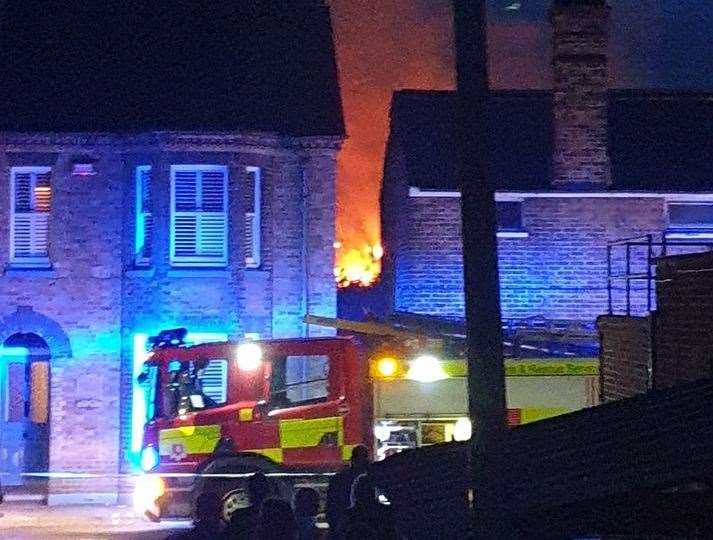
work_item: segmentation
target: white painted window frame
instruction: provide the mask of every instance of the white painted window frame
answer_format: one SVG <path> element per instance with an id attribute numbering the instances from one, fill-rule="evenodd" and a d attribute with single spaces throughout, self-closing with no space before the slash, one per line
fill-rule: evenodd
<path id="1" fill-rule="evenodd" d="M 30 190 L 33 207 L 34 205 L 36 175 L 51 173 L 52 168 L 48 166 L 17 166 L 10 169 L 10 235 L 9 248 L 10 252 L 9 261 L 11 266 L 18 268 L 35 268 L 39 269 L 50 268 L 51 265 L 49 255 L 49 222 L 47 226 L 47 236 L 46 243 L 48 252 L 46 257 L 18 257 L 15 253 L 15 218 L 16 214 L 15 207 L 16 174 L 28 173 L 32 175 Z M 37 214 L 47 215 L 48 222 L 51 216 L 52 203 L 50 198 L 50 212 L 22 212 L 22 214 L 29 214 L 33 216 Z"/>
<path id="2" fill-rule="evenodd" d="M 684 205 L 695 206 L 700 206 L 704 205 L 713 207 L 713 200 L 666 200 L 666 219 L 667 227 L 665 234 L 667 239 L 685 239 L 689 240 L 698 239 L 713 239 L 713 224 L 709 227 L 702 227 L 692 224 L 688 227 L 684 226 L 679 229 L 675 226 L 672 228 L 670 213 L 670 209 L 671 205 L 686 206 Z"/>
<path id="3" fill-rule="evenodd" d="M 147 216 L 152 217 L 152 208 L 147 213 L 143 208 L 143 195 L 144 185 L 142 181 L 142 174 L 147 171 L 151 173 L 149 182 L 153 183 L 153 171 L 151 165 L 141 165 L 136 167 L 135 172 L 135 253 L 134 265 L 138 267 L 147 267 L 151 265 L 151 258 L 143 256 L 143 248 L 145 244 L 146 232 L 146 220 Z M 151 185 L 150 189 L 154 188 Z"/>
<path id="4" fill-rule="evenodd" d="M 197 164 L 179 164 L 170 166 L 170 264 L 174 267 L 192 267 L 225 268 L 228 263 L 228 233 L 229 209 L 228 201 L 229 193 L 228 188 L 229 178 L 228 167 L 223 165 Z M 193 212 L 177 212 L 175 208 L 175 174 L 180 171 L 203 172 L 223 172 L 223 188 L 224 192 L 223 205 L 224 226 L 223 235 L 223 253 L 221 257 L 209 256 L 175 256 L 175 221 L 178 214 L 193 215 L 209 214 L 200 210 Z M 202 188 L 199 184 L 196 188 L 196 196 L 200 198 Z M 199 235 L 197 231 L 197 241 Z"/>
<path id="5" fill-rule="evenodd" d="M 713 204 L 713 192 L 662 192 L 640 191 L 611 191 L 589 192 L 564 192 L 551 190 L 553 191 L 534 191 L 530 192 L 518 191 L 500 191 L 495 193 L 495 201 L 515 201 L 527 199 L 659 199 L 665 202 L 665 218 L 668 223 L 668 203 L 687 203 L 694 204 L 709 203 Z M 416 198 L 460 198 L 460 192 L 456 190 L 425 190 L 411 186 L 409 190 L 409 197 Z M 685 232 L 663 231 L 668 239 L 713 239 L 713 232 Z M 513 234 L 523 237 L 517 233 L 504 233 L 498 233 L 498 237 L 507 237 Z"/>
<path id="6" fill-rule="evenodd" d="M 261 206 L 262 184 L 262 168 L 255 166 L 247 166 L 245 169 L 246 173 L 253 176 L 253 195 L 252 193 L 253 208 L 245 214 L 246 226 L 249 224 L 251 228 L 251 245 L 247 247 L 250 254 L 245 257 L 245 262 L 246 268 L 253 269 L 258 269 L 261 265 L 261 234 L 262 230 L 261 223 Z"/>

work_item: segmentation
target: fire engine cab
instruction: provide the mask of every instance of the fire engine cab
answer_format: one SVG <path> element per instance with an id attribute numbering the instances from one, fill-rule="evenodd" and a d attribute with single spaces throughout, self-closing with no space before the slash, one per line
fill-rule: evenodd
<path id="1" fill-rule="evenodd" d="M 187 513 L 192 497 L 210 475 L 284 471 L 321 472 L 337 470 L 350 455 L 354 445 L 364 442 L 372 431 L 367 369 L 353 340 L 346 338 L 326 338 L 210 343 L 191 346 L 184 344 L 185 329 L 163 331 L 151 341 L 153 346 L 140 379 L 148 396 L 148 421 L 145 427 L 141 463 L 144 471 L 158 474 L 144 477 L 137 488 L 144 507 L 154 515 Z M 226 479 L 211 481 L 211 490 L 217 490 L 230 500 L 231 492 L 239 493 L 240 478 Z M 239 502 L 229 500 L 225 517 Z M 205 474 L 194 482 L 193 472 Z"/>
<path id="2" fill-rule="evenodd" d="M 165 330 L 150 340 L 152 348 L 139 379 L 146 397 L 147 421 L 144 432 L 140 466 L 147 473 L 138 478 L 135 505 L 150 517 L 189 515 L 196 496 L 205 489 L 222 494 L 226 520 L 234 509 L 246 504 L 243 486 L 247 476 L 259 470 L 273 477 L 276 489 L 290 491 L 290 480 L 337 470 L 349 459 L 353 446 L 365 443 L 377 460 L 415 446 L 470 438 L 470 424 L 467 418 L 467 389 L 464 360 L 445 361 L 428 350 L 428 341 L 416 340 L 418 346 L 367 346 L 368 342 L 350 337 L 308 338 L 192 344 L 185 343 L 186 329 Z M 518 424 L 596 404 L 595 385 L 598 373 L 589 359 L 572 359 L 565 364 L 542 361 L 506 363 L 509 423 Z"/>

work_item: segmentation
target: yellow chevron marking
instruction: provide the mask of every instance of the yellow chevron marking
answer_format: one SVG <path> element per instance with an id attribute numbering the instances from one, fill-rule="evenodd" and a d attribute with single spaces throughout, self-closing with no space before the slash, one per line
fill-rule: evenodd
<path id="1" fill-rule="evenodd" d="M 163 456 L 175 456 L 176 460 L 181 459 L 181 454 L 189 455 L 194 454 L 207 454 L 212 453 L 220 437 L 220 425 L 207 425 L 205 426 L 183 426 L 183 427 L 161 430 L 159 434 L 159 453 Z"/>
<path id="2" fill-rule="evenodd" d="M 342 461 L 350 461 L 354 447 L 358 445 L 351 444 L 353 445 L 343 445 L 341 448 L 341 455 Z"/>
<path id="3" fill-rule="evenodd" d="M 337 436 L 336 445 L 342 446 L 344 437 L 342 419 L 341 417 L 324 417 L 326 418 L 310 419 L 305 420 L 299 419 L 291 420 L 283 420 L 279 422 L 280 438 L 280 444 L 282 449 L 315 447 L 319 445 L 323 437 L 328 434 L 333 433 Z"/>
<path id="4" fill-rule="evenodd" d="M 282 463 L 284 458 L 283 457 L 283 450 L 280 448 L 267 448 L 265 449 L 256 449 L 246 450 L 246 452 L 250 452 L 260 454 L 268 458 L 277 463 Z"/>
<path id="5" fill-rule="evenodd" d="M 521 424 L 526 424 L 572 412 L 572 409 L 562 408 L 522 408 L 520 414 Z"/>

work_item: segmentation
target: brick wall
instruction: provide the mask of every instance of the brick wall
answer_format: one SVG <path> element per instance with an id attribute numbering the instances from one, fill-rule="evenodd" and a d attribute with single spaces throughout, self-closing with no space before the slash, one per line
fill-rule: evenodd
<path id="1" fill-rule="evenodd" d="M 660 260 L 657 266 L 657 296 L 658 306 L 655 330 L 655 345 L 656 355 L 654 367 L 654 386 L 659 389 L 713 375 L 713 253 L 705 253 L 667 257 Z"/>
<path id="2" fill-rule="evenodd" d="M 609 9 L 604 2 L 555 2 L 551 14 L 553 33 L 553 54 L 554 142 L 552 182 L 555 186 L 565 189 L 583 185 L 607 185 L 611 183 L 611 167 L 607 150 L 607 113 L 608 97 L 607 52 Z"/>
<path id="3" fill-rule="evenodd" d="M 53 167 L 50 250 L 52 271 L 23 271 L 8 269 L 9 219 L 0 220 L 0 268 L 6 269 L 0 279 L 0 337 L 2 341 L 17 331 L 37 333 L 49 343 L 52 354 L 51 371 L 50 467 L 55 471 L 79 471 L 112 474 L 125 469 L 131 434 L 133 343 L 135 333 L 151 334 L 165 327 L 186 326 L 192 331 L 225 333 L 235 339 L 247 332 L 259 332 L 263 337 L 306 335 L 302 317 L 307 309 L 318 315 L 336 316 L 336 288 L 333 277 L 334 203 L 337 140 L 326 138 L 282 139 L 265 136 L 210 136 L 174 134 L 166 136 L 143 135 L 130 140 L 111 136 L 31 136 L 6 139 L 0 158 L 0 215 L 9 216 L 9 167 L 13 165 L 45 165 Z M 225 269 L 173 269 L 169 262 L 170 195 L 170 165 L 181 164 L 223 164 L 229 169 L 229 263 Z M 133 264 L 135 208 L 134 168 L 152 164 L 153 253 L 150 268 L 135 269 Z M 245 166 L 262 168 L 262 266 L 258 269 L 244 268 L 244 217 L 249 201 Z M 52 484 L 54 500 L 77 490 L 108 495 L 116 492 L 116 481 L 108 477 L 88 487 L 66 482 Z M 73 158 L 90 155 L 99 174 L 91 177 L 74 177 L 69 173 Z"/>
<path id="4" fill-rule="evenodd" d="M 527 238 L 500 238 L 498 242 L 502 309 L 504 319 L 516 319 L 534 316 L 592 322 L 607 310 L 607 241 L 659 232 L 665 228 L 664 198 L 589 198 L 583 193 L 581 198 L 562 197 L 526 198 L 523 203 L 523 223 Z M 460 199 L 456 197 L 425 197 L 408 197 L 400 231 L 388 233 L 400 238 L 395 255 L 393 275 L 395 307 L 400 310 L 449 316 L 463 316 L 462 255 L 460 229 Z M 645 282 L 638 282 L 632 295 L 635 313 L 646 312 Z M 616 305 L 622 305 L 624 290 L 622 282 L 617 284 L 613 295 Z M 645 251 L 639 250 L 632 253 L 635 266 L 643 266 Z"/>
<path id="5" fill-rule="evenodd" d="M 597 321 L 600 338 L 600 378 L 601 400 L 605 402 L 630 397 L 647 392 L 651 381 L 650 370 L 653 360 L 651 317 L 601 316 Z"/>
<path id="6" fill-rule="evenodd" d="M 127 272 L 124 286 L 123 319 L 124 343 L 123 395 L 130 395 L 133 354 L 130 338 L 137 332 L 152 334 L 163 327 L 187 326 L 191 331 L 224 333 L 236 340 L 247 332 L 260 334 L 262 338 L 306 336 L 307 329 L 302 320 L 307 309 L 316 314 L 331 317 L 336 316 L 336 290 L 333 275 L 335 148 L 286 147 L 268 140 L 259 150 L 206 152 L 194 145 L 181 152 L 162 153 L 152 156 L 158 172 L 154 177 L 154 247 L 153 268 L 149 271 Z M 229 169 L 229 262 L 227 269 L 174 269 L 169 263 L 170 165 L 178 163 L 206 163 L 227 165 Z M 246 269 L 244 262 L 243 230 L 245 213 L 251 210 L 245 169 L 249 166 L 261 167 L 262 205 L 261 266 L 257 269 Z M 130 436 L 131 402 L 125 399 L 122 409 L 122 449 L 128 448 Z M 128 245 L 133 247 L 133 207 L 126 204 Z M 128 254 L 126 264 L 132 264 Z M 303 225 L 307 232 L 306 245 Z"/>
<path id="7" fill-rule="evenodd" d="M 121 328 L 121 257 L 122 221 L 120 213 L 113 209 L 121 209 L 124 185 L 121 180 L 127 172 L 121 157 L 112 147 L 88 145 L 82 148 L 82 155 L 89 155 L 96 159 L 97 176 L 83 178 L 71 175 L 71 158 L 76 155 L 73 151 L 3 153 L 0 182 L 0 255 L 0 267 L 3 271 L 0 281 L 0 340 L 4 341 L 14 333 L 36 333 L 48 343 L 51 352 L 50 465 L 51 470 L 114 474 L 118 471 L 119 437 L 119 384 Z M 42 165 L 52 167 L 52 211 L 50 219 L 50 254 L 53 270 L 14 270 L 8 267 L 10 194 L 9 166 Z M 105 478 L 83 488 L 101 496 L 116 491 L 115 479 Z M 75 487 L 61 481 L 53 481 L 52 492 L 58 497 Z M 59 348 L 57 344 L 66 341 L 66 346 Z"/>

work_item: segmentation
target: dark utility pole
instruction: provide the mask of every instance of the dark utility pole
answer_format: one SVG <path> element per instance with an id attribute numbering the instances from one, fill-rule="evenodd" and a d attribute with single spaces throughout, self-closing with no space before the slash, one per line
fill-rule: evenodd
<path id="1" fill-rule="evenodd" d="M 504 509 L 500 484 L 500 441 L 505 428 L 505 396 L 496 232 L 497 228 L 494 189 L 488 170 L 488 125 L 487 116 L 488 84 L 485 0 L 454 0 L 458 96 L 459 171 L 461 190 L 465 296 L 468 356 L 469 409 L 473 428 L 473 473 L 476 519 L 476 538 L 506 538 L 506 532 L 500 529 L 503 523 Z"/>

